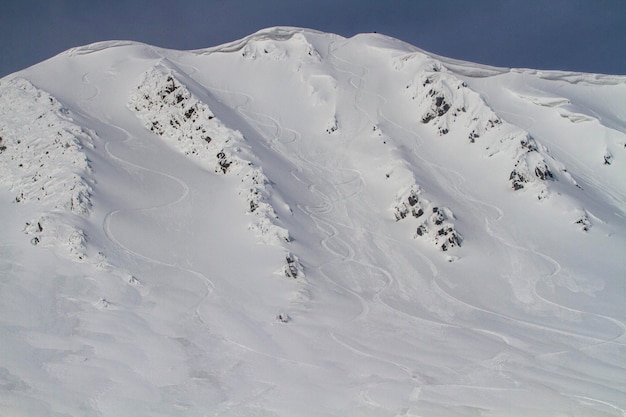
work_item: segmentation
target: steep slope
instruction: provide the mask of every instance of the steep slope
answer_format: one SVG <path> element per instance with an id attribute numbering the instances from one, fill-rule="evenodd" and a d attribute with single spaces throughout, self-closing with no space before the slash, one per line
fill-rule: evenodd
<path id="1" fill-rule="evenodd" d="M 367 34 L 350 38 L 295 28 L 270 28 L 230 44 L 198 51 L 173 51 L 131 42 L 106 42 L 76 48 L 0 81 L 0 211 L 4 220 L 0 252 L 0 334 L 4 342 L 0 359 L 0 409 L 7 414 L 84 415 L 461 415 L 624 415 L 625 267 L 621 259 L 626 249 L 626 113 L 625 77 L 494 68 L 438 57 L 383 35 Z"/>

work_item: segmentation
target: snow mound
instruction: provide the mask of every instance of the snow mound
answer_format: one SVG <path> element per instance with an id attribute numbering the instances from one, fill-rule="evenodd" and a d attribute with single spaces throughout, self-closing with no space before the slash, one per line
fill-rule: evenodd
<path id="1" fill-rule="evenodd" d="M 313 63 L 321 61 L 321 56 L 314 46 L 308 41 L 303 33 L 286 30 L 280 31 L 274 31 L 260 34 L 249 39 L 243 48 L 241 53 L 244 58 L 255 60 L 256 59 L 269 59 L 277 61 L 281 61 L 294 60 L 298 66 L 304 63 Z"/>

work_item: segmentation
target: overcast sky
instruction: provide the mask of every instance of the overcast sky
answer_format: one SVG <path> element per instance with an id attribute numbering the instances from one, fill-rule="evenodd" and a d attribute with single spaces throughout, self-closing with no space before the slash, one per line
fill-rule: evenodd
<path id="1" fill-rule="evenodd" d="M 1 0 L 0 5 L 0 77 L 46 59 L 72 47 L 103 40 L 134 40 L 174 49 L 195 49 L 213 46 L 238 39 L 269 26 L 300 26 L 335 33 L 348 37 L 358 33 L 375 31 L 395 37 L 436 54 L 498 66 L 555 69 L 618 74 L 626 74 L 626 0 L 321 0 L 118 0 Z"/>

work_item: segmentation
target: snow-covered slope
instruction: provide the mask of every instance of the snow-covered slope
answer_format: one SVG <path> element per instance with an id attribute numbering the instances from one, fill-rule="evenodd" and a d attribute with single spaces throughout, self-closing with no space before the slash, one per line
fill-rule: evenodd
<path id="1" fill-rule="evenodd" d="M 569 415 L 622 416 L 626 414 L 626 263 L 626 77 L 496 68 L 438 57 L 383 35 L 365 34 L 349 38 L 297 28 L 270 28 L 230 44 L 198 51 L 172 51 L 132 42 L 105 42 L 76 48 L 0 80 L 0 415 L 223 416 L 434 416 Z"/>

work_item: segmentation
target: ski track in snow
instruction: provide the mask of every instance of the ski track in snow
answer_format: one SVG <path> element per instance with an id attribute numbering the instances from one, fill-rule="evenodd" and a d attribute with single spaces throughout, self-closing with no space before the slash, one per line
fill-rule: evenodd
<path id="1" fill-rule="evenodd" d="M 190 274 L 201 280 L 206 287 L 206 291 L 201 298 L 195 309 L 195 314 L 197 318 L 202 324 L 206 326 L 206 322 L 202 317 L 200 311 L 201 306 L 208 298 L 215 289 L 215 285 L 210 279 L 200 272 L 184 267 L 178 264 L 164 262 L 148 256 L 139 253 L 130 249 L 116 238 L 111 229 L 111 221 L 116 214 L 122 213 L 129 210 L 113 210 L 106 215 L 103 222 L 103 230 L 108 239 L 121 248 L 127 253 L 151 263 L 179 270 Z M 176 200 L 153 206 L 131 210 L 138 212 L 144 212 L 168 208 L 181 202 L 187 198 L 190 190 L 187 184 L 174 176 L 137 165 L 113 154 L 109 149 L 110 140 L 104 144 L 105 151 L 110 158 L 117 161 L 122 164 L 139 170 L 170 179 L 180 185 L 183 190 L 181 194 Z M 118 129 L 124 134 L 125 138 L 121 142 L 132 140 L 132 135 L 120 126 L 116 126 L 110 121 L 109 125 Z"/>
<path id="2" fill-rule="evenodd" d="M 393 276 L 387 269 L 370 264 L 362 264 L 362 265 L 379 271 L 389 279 L 388 284 L 379 292 L 374 296 L 373 301 L 382 305 L 387 309 L 410 319 L 419 321 L 420 322 L 445 328 L 466 329 L 478 332 L 491 334 L 501 339 L 507 344 L 509 344 L 507 336 L 501 333 L 480 328 L 466 327 L 433 320 L 411 314 L 397 308 L 381 299 L 381 295 L 394 281 Z M 329 45 L 329 55 L 333 61 L 346 63 L 346 70 L 342 69 L 335 65 L 338 70 L 349 75 L 349 83 L 356 90 L 355 97 L 355 106 L 359 111 L 367 120 L 369 124 L 374 124 L 374 119 L 358 102 L 360 95 L 364 93 L 377 97 L 379 103 L 384 104 L 387 100 L 378 94 L 369 92 L 365 88 L 368 71 L 366 67 L 360 67 L 362 74 L 357 74 L 350 70 L 349 62 L 335 55 L 334 51 Z M 417 151 L 424 141 L 417 133 L 409 130 L 398 124 L 385 115 L 381 105 L 377 106 L 379 116 L 383 118 L 385 121 L 413 137 L 415 145 L 411 150 L 413 154 L 425 165 L 429 166 L 438 172 L 453 173 L 460 176 L 456 171 L 435 164 L 421 157 Z M 431 260 L 424 254 L 419 251 L 414 252 L 429 267 L 433 280 L 433 284 L 441 291 L 447 295 L 449 295 L 436 285 L 439 274 L 439 270 Z M 475 201 L 495 208 L 499 212 L 497 222 L 503 215 L 501 210 L 494 206 L 476 200 Z M 390 240 L 389 236 L 383 236 L 384 239 Z M 442 174 L 441 178 L 449 178 Z M 467 197 L 465 193 L 462 194 Z"/>
<path id="3" fill-rule="evenodd" d="M 325 236 L 320 242 L 320 246 L 335 257 L 339 258 L 341 262 L 348 262 L 353 260 L 355 253 L 353 247 L 340 237 L 337 228 L 329 222 L 321 218 L 320 214 L 329 214 L 337 204 L 326 194 L 322 192 L 316 184 L 306 183 L 292 171 L 292 176 L 303 184 L 312 193 L 316 193 L 321 199 L 322 205 L 314 207 L 298 205 L 299 209 L 313 220 L 317 229 Z M 250 96 L 241 92 L 234 92 L 221 89 L 224 93 L 239 95 L 245 97 L 244 103 L 235 105 L 235 109 L 246 119 L 254 125 L 273 128 L 272 137 L 268 145 L 275 151 L 280 153 L 282 149 L 277 149 L 275 143 L 280 142 L 285 144 L 294 142 L 300 137 L 299 133 L 290 129 L 293 139 L 288 141 L 281 141 L 285 131 L 281 124 L 274 118 L 268 115 L 255 112 L 245 109 L 254 99 Z M 328 281 L 358 299 L 362 309 L 361 313 L 356 318 L 361 318 L 367 315 L 368 307 L 364 299 L 355 292 L 331 279 L 323 270 L 324 266 L 334 264 L 332 261 L 317 267 L 322 276 Z M 300 155 L 296 157 L 303 162 L 320 170 L 325 170 L 318 163 L 304 159 Z M 338 249 L 334 249 L 329 245 L 331 240 L 337 241 L 339 246 L 345 248 L 347 253 L 342 252 Z M 343 194 L 333 184 L 329 183 L 338 196 Z M 356 191 L 356 195 L 361 191 Z"/>
<path id="4" fill-rule="evenodd" d="M 339 57 L 334 52 L 338 49 L 333 49 L 334 42 L 330 42 L 328 51 L 330 59 L 345 64 L 346 69 L 342 69 L 335 65 L 336 69 L 349 75 L 349 83 L 356 90 L 355 95 L 355 107 L 367 120 L 369 124 L 374 124 L 374 119 L 358 102 L 360 95 L 364 93 L 369 94 L 376 97 L 380 103 L 384 105 L 386 99 L 378 94 L 365 90 L 366 80 L 369 70 L 365 67 L 359 67 L 361 74 L 358 74 L 350 70 L 351 63 Z M 375 295 L 374 301 L 381 303 L 389 310 L 414 320 L 446 328 L 464 328 L 460 326 L 416 316 L 399 309 L 381 300 L 380 296 L 385 289 L 389 287 L 394 280 L 392 275 L 387 269 L 370 264 L 362 264 L 365 266 L 378 270 L 388 278 L 389 282 L 385 288 Z M 447 172 L 453 171 L 446 167 L 442 167 L 422 158 L 416 150 L 425 142 L 417 133 L 411 131 L 396 123 L 386 116 L 379 105 L 377 107 L 378 115 L 390 124 L 412 136 L 415 140 L 415 145 L 412 149 L 412 153 L 424 164 L 439 171 L 443 170 Z M 429 268 L 434 280 L 439 275 L 439 271 L 433 262 L 425 255 L 419 251 L 415 252 Z M 505 336 L 498 333 L 497 336 L 506 341 Z M 387 236 L 378 236 L 388 240 L 392 240 Z M 467 328 L 483 332 L 488 330 Z M 500 215 L 497 220 L 502 216 L 502 211 L 498 209 Z M 490 332 L 489 333 L 496 334 L 496 332 Z"/>
<path id="5" fill-rule="evenodd" d="M 139 253 L 130 249 L 117 239 L 111 229 L 111 221 L 116 215 L 130 210 L 113 210 L 105 215 L 102 226 L 105 236 L 113 243 L 119 247 L 125 252 L 137 258 L 142 259 L 156 265 L 159 265 L 189 273 L 201 281 L 206 288 L 205 292 L 196 306 L 194 314 L 199 321 L 206 327 L 206 323 L 201 314 L 200 309 L 202 305 L 209 297 L 215 289 L 215 284 L 205 275 L 197 271 L 176 264 L 164 262 Z M 104 149 L 108 157 L 117 162 L 122 166 L 128 167 L 154 175 L 164 177 L 177 183 L 182 189 L 181 195 L 173 201 L 154 206 L 131 210 L 131 211 L 142 212 L 152 211 L 166 208 L 177 205 L 188 197 L 190 189 L 188 185 L 178 178 L 169 174 L 138 165 L 114 154 L 110 151 L 109 146 L 113 141 L 109 140 L 104 143 Z M 105 120 L 100 120 L 101 123 L 107 124 L 120 132 L 123 137 L 114 143 L 120 143 L 129 142 L 133 140 L 132 134 L 122 127 L 115 125 L 111 119 L 105 116 Z M 83 100 L 89 102 L 96 98 L 100 93 L 99 89 L 91 84 L 87 73 L 82 76 L 83 83 L 93 86 L 95 93 L 91 96 Z"/>
<path id="6" fill-rule="evenodd" d="M 623 416 L 626 416 L 626 409 L 624 409 L 615 404 L 605 401 L 590 397 L 578 395 L 563 393 L 560 394 L 573 398 L 583 402 L 589 402 L 602 405 L 610 408 L 618 412 Z"/>
<path id="7" fill-rule="evenodd" d="M 504 215 L 501 209 L 489 203 L 477 200 L 463 191 L 465 188 L 462 186 L 464 181 L 462 175 L 450 168 L 438 165 L 422 157 L 418 151 L 419 147 L 423 145 L 424 141 L 418 133 L 407 129 L 403 126 L 395 122 L 385 115 L 382 106 L 378 106 L 378 113 L 387 123 L 404 132 L 415 139 L 415 146 L 411 148 L 411 152 L 422 164 L 430 167 L 432 171 L 438 172 L 441 183 L 445 185 L 444 179 L 449 179 L 453 177 L 461 180 L 461 184 L 452 184 L 453 188 L 463 199 L 487 206 L 497 212 L 497 216 L 493 221 L 500 221 Z M 431 270 L 432 282 L 436 289 L 447 297 L 461 303 L 465 306 L 481 312 L 481 308 L 465 302 L 458 299 L 442 289 L 438 283 L 439 271 L 429 258 L 418 250 L 416 254 L 429 265 Z M 492 331 L 487 329 L 467 327 L 467 329 L 494 335 L 501 339 L 507 344 L 509 344 L 507 336 L 499 332 Z M 447 327 L 462 328 L 462 326 L 453 325 L 442 322 L 428 320 L 411 315 L 408 315 L 412 318 Z M 366 83 L 358 74 L 350 73 L 360 78 L 359 87 L 352 85 L 359 90 Z M 387 304 L 384 304 L 389 308 L 399 312 L 404 315 L 408 314 Z M 386 99 L 380 95 L 371 93 L 378 97 L 380 103 L 384 103 Z M 363 110 L 357 106 L 362 113 L 371 121 L 371 117 Z M 490 219 L 484 218 L 487 225 L 491 224 Z"/>
<path id="8" fill-rule="evenodd" d="M 347 264 L 354 262 L 366 268 L 379 269 L 383 272 L 383 268 L 374 268 L 371 264 L 362 262 L 356 259 L 355 246 L 341 237 L 337 227 L 345 227 L 345 225 L 331 222 L 328 217 L 322 217 L 323 214 L 330 214 L 336 206 L 343 201 L 357 196 L 363 191 L 363 179 L 359 181 L 360 186 L 353 194 L 333 200 L 313 185 L 304 183 L 313 192 L 320 196 L 327 207 L 319 212 L 308 206 L 299 206 L 297 207 L 313 220 L 317 229 L 325 235 L 320 244 L 327 252 L 334 256 L 337 260 L 331 260 L 317 267 L 317 269 L 324 278 L 333 285 L 350 294 L 359 302 L 361 310 L 359 314 L 345 322 L 341 327 L 336 326 L 328 331 L 332 340 L 349 351 L 361 356 L 377 361 L 387 363 L 405 372 L 410 380 L 414 379 L 414 372 L 406 366 L 370 351 L 365 351 L 363 346 L 358 347 L 337 336 L 338 330 L 350 328 L 354 322 L 366 321 L 371 311 L 368 301 L 362 295 L 337 281 L 324 271 L 324 267 L 329 267 L 339 264 Z M 372 302 L 387 305 L 380 301 L 379 295 L 389 284 L 392 276 L 385 270 L 385 274 L 390 280 L 372 296 Z M 337 196 L 342 196 L 341 189 L 330 183 Z M 301 156 L 297 157 L 312 165 L 321 168 L 318 164 L 310 160 L 305 160 Z M 329 242 L 336 242 L 333 244 L 344 248 L 345 252 L 332 247 Z M 362 391 L 361 395 L 365 396 L 366 391 Z M 296 180 L 303 181 L 295 175 Z M 345 330 L 340 333 L 345 334 Z"/>
<path id="9" fill-rule="evenodd" d="M 315 227 L 324 235 L 319 244 L 333 259 L 314 267 L 325 280 L 345 293 L 350 295 L 359 303 L 360 313 L 344 322 L 342 326 L 336 326 L 328 331 L 329 337 L 341 347 L 355 354 L 394 366 L 406 373 L 409 379 L 414 379 L 414 372 L 402 364 L 392 361 L 374 353 L 367 352 L 348 343 L 337 336 L 337 332 L 341 329 L 350 328 L 351 324 L 357 321 L 366 321 L 370 311 L 369 303 L 361 294 L 340 283 L 325 272 L 325 268 L 330 268 L 335 265 L 353 262 L 365 267 L 380 271 L 390 280 L 373 296 L 372 301 L 402 314 L 408 314 L 395 309 L 380 300 L 380 295 L 389 285 L 393 280 L 392 275 L 385 269 L 356 260 L 354 246 L 342 238 L 337 227 L 350 228 L 354 226 L 337 222 L 332 222 L 323 216 L 328 215 L 345 201 L 357 197 L 364 188 L 364 181 L 361 175 L 357 170 L 340 167 L 334 167 L 342 171 L 347 171 L 356 174 L 352 179 L 335 183 L 328 182 L 333 194 L 339 197 L 333 200 L 328 194 L 321 191 L 319 185 L 304 181 L 295 171 L 291 171 L 292 177 L 303 184 L 312 193 L 318 196 L 319 205 L 297 205 L 298 209 L 314 221 Z M 271 139 L 268 141 L 269 147 L 279 153 L 283 152 L 282 146 L 291 144 L 299 140 L 301 136 L 297 131 L 289 128 L 284 128 L 278 120 L 270 115 L 254 112 L 246 108 L 253 102 L 253 98 L 245 93 L 216 88 L 211 88 L 212 91 L 220 91 L 226 94 L 240 96 L 244 98 L 243 102 L 234 105 L 235 110 L 255 126 L 270 128 Z M 328 172 L 328 168 L 321 165 L 313 158 L 306 158 L 301 154 L 294 155 L 300 162 L 299 166 L 306 166 L 314 168 L 321 174 Z M 353 183 L 357 183 L 352 193 L 346 194 L 338 187 Z M 317 175 L 318 178 L 325 178 L 325 175 Z M 285 140 L 286 132 L 290 134 Z M 425 320 L 415 317 L 411 317 L 420 320 Z"/>
<path id="10" fill-rule="evenodd" d="M 230 95 L 243 97 L 243 102 L 238 102 L 231 107 L 240 114 L 247 120 L 262 126 L 275 129 L 274 138 L 278 138 L 278 135 L 282 135 L 282 129 L 279 123 L 272 117 L 265 115 L 251 112 L 246 110 L 244 107 L 254 99 L 250 96 L 242 92 L 238 92 L 210 86 L 209 91 L 214 92 L 221 92 Z M 287 358 L 280 356 L 268 354 L 243 343 L 238 342 L 224 335 L 220 335 L 223 340 L 232 345 L 265 358 L 270 358 L 285 363 L 305 366 L 319 368 L 319 365 Z M 200 72 L 197 68 L 190 65 L 184 65 L 193 71 L 186 74 L 189 76 L 194 73 Z M 270 141 L 268 145 L 272 150 L 277 151 L 276 144 Z M 255 117 L 265 117 L 270 123 L 258 121 Z M 201 305 L 210 294 L 209 292 L 195 310 L 199 311 Z M 244 403 L 235 405 L 239 408 Z M 266 392 L 276 387 L 273 384 L 273 388 L 266 390 Z M 261 393 L 255 397 L 262 397 Z M 250 402 L 254 400 L 251 399 L 245 402 Z M 169 205 L 177 203 L 174 202 Z M 211 283 L 213 289 L 214 285 Z M 205 322 L 200 318 L 203 323 Z"/>
<path id="11" fill-rule="evenodd" d="M 590 346 L 595 346 L 607 343 L 613 343 L 622 338 L 626 331 L 626 327 L 622 322 L 610 317 L 598 314 L 571 308 L 547 299 L 539 294 L 536 287 L 539 279 L 533 280 L 533 295 L 540 300 L 559 309 L 582 315 L 594 316 L 608 321 L 618 326 L 622 332 L 619 335 L 612 339 L 605 340 L 586 336 L 573 333 L 560 331 L 549 327 L 536 324 L 534 326 L 558 333 L 585 338 L 599 342 Z M 498 234 L 493 231 L 493 226 L 489 219 L 485 218 L 488 233 L 492 237 L 498 240 L 506 246 L 514 250 L 512 252 L 524 252 L 529 253 L 549 263 L 553 266 L 553 270 L 548 277 L 556 276 L 562 269 L 559 263 L 547 254 L 541 253 L 531 248 L 526 248 L 515 244 L 509 239 L 504 238 L 501 234 Z M 489 203 L 477 200 L 461 190 L 467 189 L 463 185 L 464 181 L 463 177 L 457 172 L 451 169 L 447 169 L 447 172 L 454 175 L 452 176 L 458 180 L 452 183 L 452 188 L 465 199 L 494 209 L 498 212 L 498 216 L 495 221 L 499 221 L 504 215 L 501 209 Z M 528 325 L 533 325 L 533 323 L 518 320 L 489 310 L 489 313 Z M 438 286 L 441 290 L 449 296 L 462 302 L 469 306 L 470 304 L 455 297 Z M 473 308 L 483 312 L 488 312 L 481 308 L 472 305 Z M 626 346 L 620 343 L 615 343 L 619 345 Z M 584 349 L 590 347 L 588 346 L 579 349 Z"/>
<path id="12" fill-rule="evenodd" d="M 594 316 L 608 321 L 618 326 L 622 332 L 619 335 L 612 339 L 605 340 L 563 331 L 553 328 L 519 320 L 491 311 L 488 312 L 527 325 L 536 326 L 543 329 L 554 332 L 584 338 L 599 342 L 579 349 L 584 349 L 589 347 L 607 343 L 615 343 L 619 345 L 626 346 L 625 344 L 615 342 L 622 338 L 626 332 L 626 326 L 622 322 L 610 317 L 598 314 L 571 308 L 547 299 L 539 294 L 536 287 L 539 280 L 538 278 L 533 280 L 533 295 L 540 300 L 559 309 L 582 315 Z M 553 266 L 553 270 L 547 277 L 553 277 L 560 273 L 561 269 L 561 265 L 554 259 L 547 254 L 536 251 L 535 249 L 522 247 L 505 238 L 500 234 L 495 233 L 493 229 L 493 224 L 485 217 L 486 229 L 490 236 L 498 240 L 506 246 L 512 249 L 516 252 L 524 252 L 529 253 L 549 263 Z M 446 171 L 451 174 L 457 180 L 452 182 L 452 188 L 466 200 L 474 202 L 495 209 L 499 216 L 493 221 L 497 222 L 501 220 L 504 215 L 501 209 L 489 203 L 475 199 L 463 190 L 468 188 L 463 186 L 465 181 L 462 175 L 452 169 L 446 168 Z M 480 311 L 486 312 L 485 310 L 473 305 L 473 307 Z M 458 299 L 447 292 L 443 291 L 453 298 Z M 466 301 L 458 300 L 469 305 Z"/>
<path id="13" fill-rule="evenodd" d="M 536 286 L 539 280 L 538 278 L 533 280 L 533 294 L 535 298 L 540 300 L 559 309 L 583 315 L 598 317 L 611 322 L 619 327 L 621 331 L 619 335 L 611 339 L 602 339 L 570 332 L 531 322 L 515 318 L 493 311 L 482 308 L 466 301 L 462 300 L 443 289 L 439 280 L 434 275 L 434 283 L 439 291 L 440 291 L 451 299 L 475 310 L 485 313 L 528 327 L 537 328 L 555 333 L 588 340 L 592 341 L 595 343 L 578 349 L 584 349 L 595 346 L 614 343 L 622 346 L 626 345 L 615 341 L 622 338 L 626 331 L 626 326 L 621 322 L 610 317 L 571 308 L 553 301 L 549 300 L 537 293 Z M 493 229 L 493 224 L 485 217 L 486 224 L 489 235 L 498 240 L 515 252 L 524 252 L 529 253 L 553 265 L 554 269 L 549 275 L 549 277 L 557 275 L 561 270 L 560 264 L 555 260 L 546 254 L 542 253 L 530 248 L 525 248 L 515 244 L 510 240 L 505 238 L 500 234 L 495 233 Z M 495 209 L 499 216 L 493 221 L 499 221 L 504 215 L 501 209 L 489 203 L 478 200 L 463 191 L 467 187 L 463 187 L 464 179 L 460 174 L 452 169 L 444 168 L 446 172 L 458 180 L 452 182 L 452 189 L 460 195 L 467 201 L 471 201 Z M 443 167 L 430 164 L 437 170 Z M 505 335 L 499 334 L 500 337 L 506 340 Z M 480 329 L 486 331 L 486 329 Z"/>
<path id="14" fill-rule="evenodd" d="M 357 292 L 334 280 L 324 269 L 341 264 L 353 262 L 364 267 L 379 271 L 388 279 L 385 285 L 373 296 L 371 301 L 382 306 L 386 309 L 414 320 L 446 328 L 464 328 L 480 333 L 491 334 L 511 346 L 509 339 L 505 334 L 487 329 L 454 325 L 409 314 L 383 301 L 380 296 L 393 282 L 393 275 L 383 268 L 356 260 L 354 246 L 341 237 L 337 227 L 353 229 L 352 225 L 345 224 L 335 220 L 332 222 L 321 216 L 332 213 L 339 202 L 358 196 L 364 187 L 363 179 L 358 171 L 345 168 L 338 169 L 357 173 L 359 187 L 350 195 L 345 195 L 337 186 L 351 182 L 328 184 L 339 198 L 334 200 L 327 194 L 321 191 L 319 185 L 305 182 L 297 173 L 292 171 L 292 176 L 299 181 L 312 193 L 318 195 L 320 204 L 315 206 L 298 205 L 299 209 L 314 221 L 315 226 L 324 236 L 320 242 L 320 246 L 336 258 L 316 267 L 321 276 L 334 286 L 353 296 L 359 303 L 361 311 L 354 317 L 345 322 L 343 326 L 333 328 L 328 334 L 337 344 L 350 351 L 361 356 L 388 363 L 401 369 L 412 380 L 415 375 L 408 367 L 381 357 L 340 339 L 336 333 L 341 329 L 348 328 L 354 321 L 366 321 L 371 309 L 366 299 Z M 235 105 L 235 109 L 254 125 L 268 128 L 272 137 L 268 142 L 271 149 L 280 152 L 277 143 L 289 144 L 301 136 L 290 128 L 292 139 L 288 141 L 282 140 L 285 130 L 278 120 L 266 114 L 251 111 L 246 108 L 254 99 L 245 93 L 221 90 L 226 93 L 244 97 L 244 101 Z M 388 122 L 414 137 L 416 145 L 411 152 L 424 164 L 440 173 L 442 182 L 452 174 L 458 178 L 462 178 L 460 174 L 448 168 L 437 165 L 421 157 L 417 151 L 418 147 L 423 144 L 423 139 L 417 134 L 392 121 L 380 110 L 379 114 Z M 433 286 L 448 299 L 477 311 L 494 314 L 511 321 L 517 320 L 481 308 L 458 299 L 442 289 L 438 282 L 438 270 L 428 257 L 418 252 L 423 261 L 428 264 L 432 272 Z M 363 67 L 363 75 L 337 68 L 341 72 L 346 73 L 349 78 L 348 83 L 356 90 L 354 105 L 371 124 L 373 118 L 358 104 L 358 98 L 363 92 L 367 70 Z M 313 158 L 306 158 L 297 153 L 296 157 L 303 165 L 315 168 L 322 174 L 328 172 L 328 168 L 321 165 Z M 463 187 L 454 187 L 467 200 L 473 201 L 495 209 L 497 213 L 496 222 L 504 216 L 502 210 L 488 203 L 476 200 L 461 191 Z M 337 61 L 344 61 L 336 56 L 329 46 L 329 56 Z M 475 389 L 492 389 L 488 387 L 471 386 Z M 318 175 L 322 178 L 334 176 Z M 344 142 L 344 146 L 350 145 Z"/>
<path id="15" fill-rule="evenodd" d="M 297 205 L 299 209 L 313 220 L 316 227 L 324 236 L 320 242 L 320 246 L 329 253 L 340 260 L 330 261 L 316 267 L 316 269 L 326 281 L 354 297 L 358 301 L 361 310 L 359 314 L 347 321 L 345 327 L 354 321 L 365 319 L 369 313 L 369 306 L 367 302 L 361 295 L 333 279 L 325 272 L 323 268 L 339 263 L 345 263 L 354 261 L 355 252 L 352 246 L 339 236 L 337 228 L 330 222 L 323 219 L 320 215 L 330 213 L 337 203 L 332 201 L 330 197 L 319 190 L 316 184 L 306 183 L 292 171 L 292 176 L 297 180 L 303 183 L 310 192 L 319 195 L 323 205 L 315 207 Z M 269 115 L 252 111 L 246 108 L 253 102 L 253 97 L 243 92 L 227 90 L 221 88 L 211 87 L 211 91 L 219 91 L 228 95 L 240 96 L 244 98 L 243 102 L 234 105 L 235 110 L 254 126 L 267 128 L 271 129 L 271 139 L 267 142 L 269 147 L 277 153 L 283 153 L 279 145 L 287 145 L 297 141 L 300 137 L 299 133 L 292 129 L 285 129 L 278 120 Z M 240 347 L 268 357 L 291 363 L 298 363 L 318 367 L 317 365 L 295 361 L 259 352 L 249 346 L 230 341 Z M 341 346 L 353 351 L 357 351 L 364 356 L 371 357 L 372 355 L 350 347 L 336 338 L 335 330 L 329 330 L 330 338 Z M 321 170 L 325 170 L 318 163 L 311 160 L 305 160 L 300 155 L 296 157 L 303 162 Z M 357 196 L 364 187 L 360 186 L 352 195 L 344 196 L 342 200 L 348 199 Z M 339 247 L 345 249 L 347 253 L 331 247 L 331 241 L 335 241 Z M 341 196 L 342 192 L 334 185 L 330 183 L 337 195 Z M 377 359 L 389 363 L 395 366 L 401 366 L 383 359 Z M 289 132 L 291 136 L 284 140 L 285 132 Z M 342 185 L 347 183 L 338 183 Z"/>

